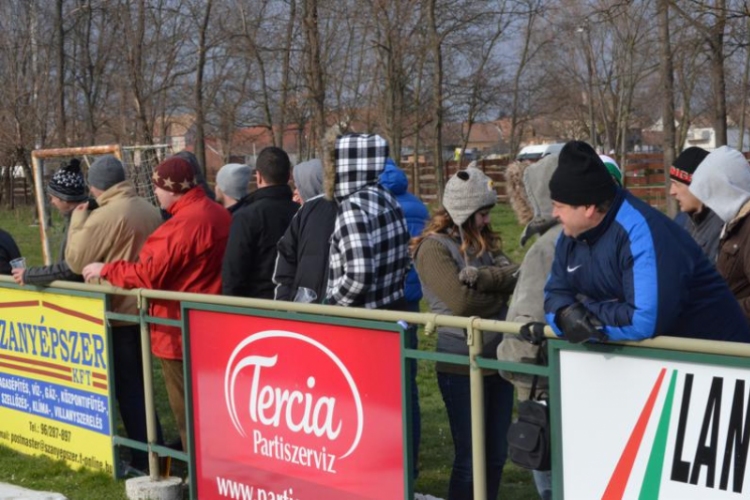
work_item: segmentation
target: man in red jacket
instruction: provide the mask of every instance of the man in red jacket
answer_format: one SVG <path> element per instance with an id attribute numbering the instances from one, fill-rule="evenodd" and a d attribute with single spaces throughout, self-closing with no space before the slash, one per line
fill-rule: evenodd
<path id="1" fill-rule="evenodd" d="M 146 240 L 135 262 L 120 261 L 88 264 L 82 271 L 86 281 L 103 278 L 113 285 L 125 288 L 142 288 L 212 294 L 220 294 L 222 289 L 221 280 L 222 261 L 229 234 L 231 216 L 227 210 L 207 197 L 204 191 L 196 182 L 192 168 L 188 162 L 178 157 L 171 157 L 157 166 L 153 175 L 154 191 L 162 208 L 172 215 Z M 182 339 L 180 328 L 170 326 L 150 324 L 152 353 L 160 359 L 170 404 L 176 420 L 184 450 L 187 444 L 184 387 Z M 180 303 L 172 301 L 151 300 L 149 314 L 157 317 L 180 320 Z"/>

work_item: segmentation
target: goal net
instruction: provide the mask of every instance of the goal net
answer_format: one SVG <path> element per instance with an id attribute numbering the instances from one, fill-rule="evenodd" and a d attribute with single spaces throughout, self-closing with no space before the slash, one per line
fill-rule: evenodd
<path id="1" fill-rule="evenodd" d="M 122 155 L 121 160 L 126 170 L 126 176 L 134 183 L 138 195 L 147 199 L 153 204 L 158 207 L 158 202 L 153 191 L 152 174 L 155 167 L 162 161 L 173 154 L 172 145 L 161 144 L 163 145 L 145 146 L 125 146 L 121 147 Z"/>
<path id="2" fill-rule="evenodd" d="M 56 260 L 62 241 L 64 226 L 63 218 L 51 207 L 47 194 L 47 185 L 55 171 L 75 158 L 80 160 L 84 178 L 87 178 L 88 170 L 97 157 L 110 154 L 120 158 L 125 169 L 126 178 L 132 181 L 138 194 L 156 206 L 158 203 L 154 194 L 151 179 L 152 172 L 159 162 L 173 153 L 170 145 L 136 146 L 105 145 L 107 146 L 98 146 L 36 150 L 32 152 L 32 158 L 37 210 L 42 248 L 45 265 L 49 265 Z"/>

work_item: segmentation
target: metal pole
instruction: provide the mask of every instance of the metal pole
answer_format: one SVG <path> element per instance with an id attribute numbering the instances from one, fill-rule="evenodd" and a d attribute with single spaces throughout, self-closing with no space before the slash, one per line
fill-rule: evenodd
<path id="1" fill-rule="evenodd" d="M 476 358 L 481 355 L 483 343 L 482 331 L 474 328 L 474 321 L 479 317 L 472 317 L 467 330 L 467 343 L 469 347 L 470 369 L 471 413 L 472 455 L 473 486 L 474 500 L 487 500 L 485 437 L 484 384 L 482 369 L 476 365 Z"/>
<path id="2" fill-rule="evenodd" d="M 92 146 L 82 147 L 64 148 L 42 149 L 37 149 L 32 152 L 32 157 L 40 159 L 49 159 L 62 156 L 69 157 L 74 156 L 93 155 L 116 154 L 119 148 L 119 145 L 103 145 L 101 146 Z"/>
<path id="3" fill-rule="evenodd" d="M 158 437 L 154 399 L 149 327 L 145 320 L 148 306 L 148 299 L 139 294 L 137 302 L 140 316 L 141 352 L 142 357 L 144 390 L 147 433 L 147 439 L 150 446 L 157 443 Z M 159 462 L 157 453 L 153 451 L 149 450 L 149 476 L 152 481 L 158 481 L 160 477 Z"/>
<path id="4" fill-rule="evenodd" d="M 34 176 L 35 194 L 37 206 L 38 219 L 42 246 L 43 258 L 45 265 L 51 265 L 51 255 L 50 244 L 48 236 L 48 229 L 47 225 L 48 221 L 46 216 L 45 205 L 44 185 L 43 180 L 43 168 L 38 157 L 32 154 L 32 165 Z"/>

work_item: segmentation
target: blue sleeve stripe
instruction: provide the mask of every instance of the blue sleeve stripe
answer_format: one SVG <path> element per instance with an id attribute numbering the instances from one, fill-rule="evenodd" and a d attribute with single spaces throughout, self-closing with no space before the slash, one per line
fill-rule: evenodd
<path id="1" fill-rule="evenodd" d="M 555 314 L 553 313 L 546 313 L 545 316 L 547 324 L 550 326 L 557 336 L 563 336 L 563 332 L 559 329 L 554 320 L 555 318 Z"/>
<path id="2" fill-rule="evenodd" d="M 640 339 L 652 337 L 656 332 L 658 316 L 659 299 L 657 259 L 651 229 L 643 214 L 639 211 L 626 198 L 617 214 L 616 220 L 628 236 L 634 264 L 631 270 L 632 276 L 632 289 L 626 286 L 625 293 L 625 300 L 635 306 L 632 318 L 632 325 L 625 327 L 607 327 L 606 330 L 611 339 Z"/>

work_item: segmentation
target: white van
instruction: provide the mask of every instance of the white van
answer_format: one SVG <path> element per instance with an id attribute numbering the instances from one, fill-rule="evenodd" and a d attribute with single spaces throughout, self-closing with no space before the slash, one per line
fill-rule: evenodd
<path id="1" fill-rule="evenodd" d="M 553 143 L 549 144 L 545 144 L 531 145 L 523 147 L 516 158 L 516 161 L 526 161 L 535 162 L 548 155 L 559 153 L 565 144 L 566 143 Z"/>

